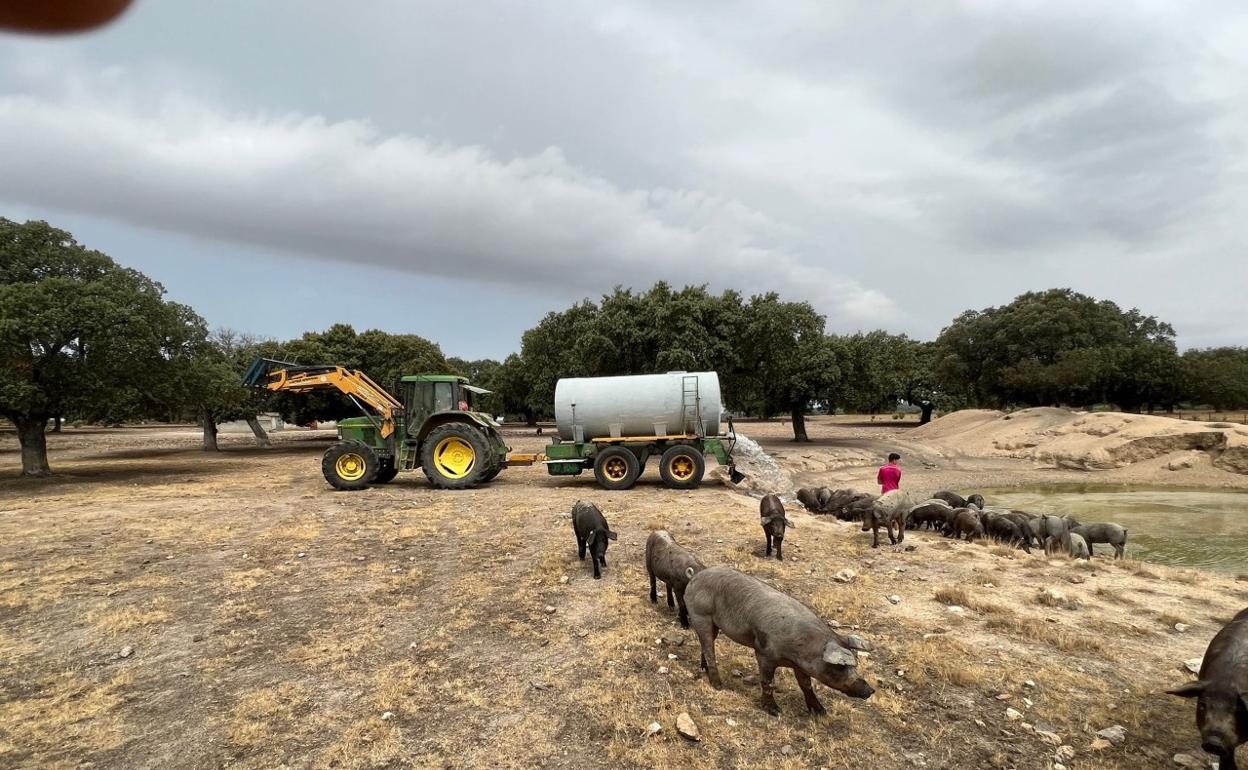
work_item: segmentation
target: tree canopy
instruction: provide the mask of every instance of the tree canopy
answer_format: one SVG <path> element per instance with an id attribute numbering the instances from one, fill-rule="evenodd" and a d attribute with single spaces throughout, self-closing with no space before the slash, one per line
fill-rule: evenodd
<path id="1" fill-rule="evenodd" d="M 80 245 L 66 232 L 35 220 L 21 224 L 0 218 L 0 413 L 16 425 L 22 447 L 23 473 L 33 475 L 48 474 L 45 431 L 47 420 L 70 412 L 87 420 L 113 421 L 143 414 L 165 398 L 170 345 L 184 336 L 187 321 L 202 323 L 189 308 L 164 301 L 164 288 L 137 271 L 119 266 L 108 256 Z"/>

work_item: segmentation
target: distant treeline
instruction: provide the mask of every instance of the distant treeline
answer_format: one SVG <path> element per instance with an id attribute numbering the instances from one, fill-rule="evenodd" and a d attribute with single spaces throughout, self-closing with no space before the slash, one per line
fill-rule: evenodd
<path id="1" fill-rule="evenodd" d="M 18 427 L 25 474 L 48 473 L 44 430 L 66 419 L 109 424 L 141 419 L 194 420 L 205 426 L 205 448 L 215 448 L 216 424 L 274 410 L 296 424 L 354 415 L 354 406 L 335 396 L 270 394 L 239 387 L 241 371 L 256 356 L 309 364 L 333 363 L 362 370 L 388 387 L 403 373 L 458 373 L 495 392 L 481 403 L 484 410 L 530 421 L 551 417 L 555 382 L 561 377 L 706 370 L 719 371 L 727 408 L 742 414 L 791 417 L 797 441 L 806 439 L 804 417 L 813 408 L 867 413 L 892 412 L 903 401 L 921 410 L 925 421 L 933 412 L 975 406 L 1110 405 L 1129 411 L 1203 405 L 1219 410 L 1248 408 L 1248 348 L 1233 347 L 1177 352 L 1173 327 L 1153 317 L 1065 289 L 1026 293 L 1005 306 L 962 313 L 931 342 L 877 331 L 847 335 L 826 334 L 824 317 L 806 302 L 785 301 L 772 292 L 748 297 L 731 290 L 716 295 L 697 285 L 676 290 L 662 282 L 641 293 L 618 288 L 598 301 L 585 300 L 549 315 L 523 335 L 521 350 L 502 361 L 447 358 L 437 343 L 416 335 L 370 330 L 360 333 L 343 323 L 287 341 L 254 339 L 228 330 L 213 332 L 191 308 L 164 300 L 164 287 L 41 221 L 18 223 L 0 218 L 0 413 Z"/>

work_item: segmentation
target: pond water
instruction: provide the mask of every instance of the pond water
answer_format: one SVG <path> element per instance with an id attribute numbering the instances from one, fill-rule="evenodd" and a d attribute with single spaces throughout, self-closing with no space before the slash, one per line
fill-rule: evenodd
<path id="1" fill-rule="evenodd" d="M 1091 485 L 1043 485 L 980 490 L 989 505 L 1040 513 L 1070 514 L 1082 522 L 1111 521 L 1128 528 L 1128 557 L 1174 565 L 1205 568 L 1237 573 L 1248 573 L 1248 492 L 1229 490 L 1158 487 Z M 1109 546 L 1100 545 L 1097 552 L 1113 554 Z"/>

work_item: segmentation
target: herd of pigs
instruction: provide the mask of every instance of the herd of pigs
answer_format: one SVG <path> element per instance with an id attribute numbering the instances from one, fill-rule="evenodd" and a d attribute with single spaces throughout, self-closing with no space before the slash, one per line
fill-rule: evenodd
<path id="1" fill-rule="evenodd" d="M 1112 523 L 1081 523 L 1072 517 L 1030 513 L 987 506 L 982 495 L 973 494 L 965 498 L 955 492 L 943 491 L 917 503 L 909 493 L 896 489 L 877 497 L 850 489 L 836 490 L 822 488 L 801 488 L 797 494 L 798 501 L 811 513 L 832 515 L 841 520 L 863 522 L 862 531 L 873 531 L 873 547 L 879 547 L 879 528 L 885 527 L 891 543 L 902 542 L 906 528 L 930 527 L 948 536 L 970 540 L 986 538 L 1020 547 L 1029 553 L 1032 544 L 1043 547 L 1049 553 L 1059 551 L 1076 558 L 1090 559 L 1095 544 L 1102 543 L 1113 546 L 1116 559 L 1124 557 L 1128 533 L 1122 526 Z M 784 511 L 779 499 L 770 494 L 763 499 L 762 514 L 769 539 L 783 535 L 783 529 L 775 523 L 775 510 Z"/>
<path id="2" fill-rule="evenodd" d="M 664 582 L 668 607 L 678 608 L 679 623 L 697 633 L 701 651 L 701 666 L 714 689 L 723 687 L 714 649 L 719 632 L 756 652 L 764 711 L 775 716 L 781 713 L 773 695 L 776 668 L 791 667 L 811 715 L 827 713 L 813 691 L 812 678 L 853 698 L 868 699 L 875 691 L 857 672 L 857 652 L 873 649 L 862 636 L 842 634 L 804 603 L 747 574 L 725 566 L 706 566 L 693 552 L 678 544 L 667 530 L 655 530 L 647 538 L 645 556 L 652 603 L 658 603 L 658 581 Z M 979 494 L 965 498 L 947 491 L 917 503 L 899 490 L 876 497 L 847 490 L 803 489 L 797 498 L 807 510 L 863 523 L 862 531 L 873 530 L 873 547 L 878 547 L 878 528 L 885 527 L 892 543 L 901 543 L 906 528 L 930 527 L 952 537 L 985 538 L 1014 543 L 1028 551 L 1032 543 L 1087 559 L 1095 543 L 1109 543 L 1121 559 L 1126 545 L 1127 531 L 1116 524 L 1082 524 L 1070 518 L 988 508 Z M 1218 757 L 1220 770 L 1236 770 L 1235 749 L 1248 740 L 1248 612 L 1245 608 L 1213 638 L 1205 654 L 1198 679 L 1166 691 L 1172 695 L 1198 699 L 1196 719 L 1204 750 Z M 590 555 L 595 580 L 601 577 L 609 542 L 617 539 L 601 510 L 591 502 L 577 501 L 571 515 L 580 560 Z M 785 530 L 793 526 L 778 495 L 767 495 L 760 501 L 760 519 L 766 539 L 766 554 L 781 557 Z"/>

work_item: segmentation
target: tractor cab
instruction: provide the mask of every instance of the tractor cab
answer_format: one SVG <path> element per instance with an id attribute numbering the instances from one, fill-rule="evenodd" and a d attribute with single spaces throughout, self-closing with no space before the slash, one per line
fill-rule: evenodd
<path id="1" fill-rule="evenodd" d="M 446 412 L 476 412 L 476 400 L 478 396 L 488 394 L 486 390 L 470 385 L 467 378 L 451 375 L 408 375 L 400 378 L 397 388 L 398 395 L 405 408 L 405 422 L 408 438 L 417 438 L 431 416 Z"/>

